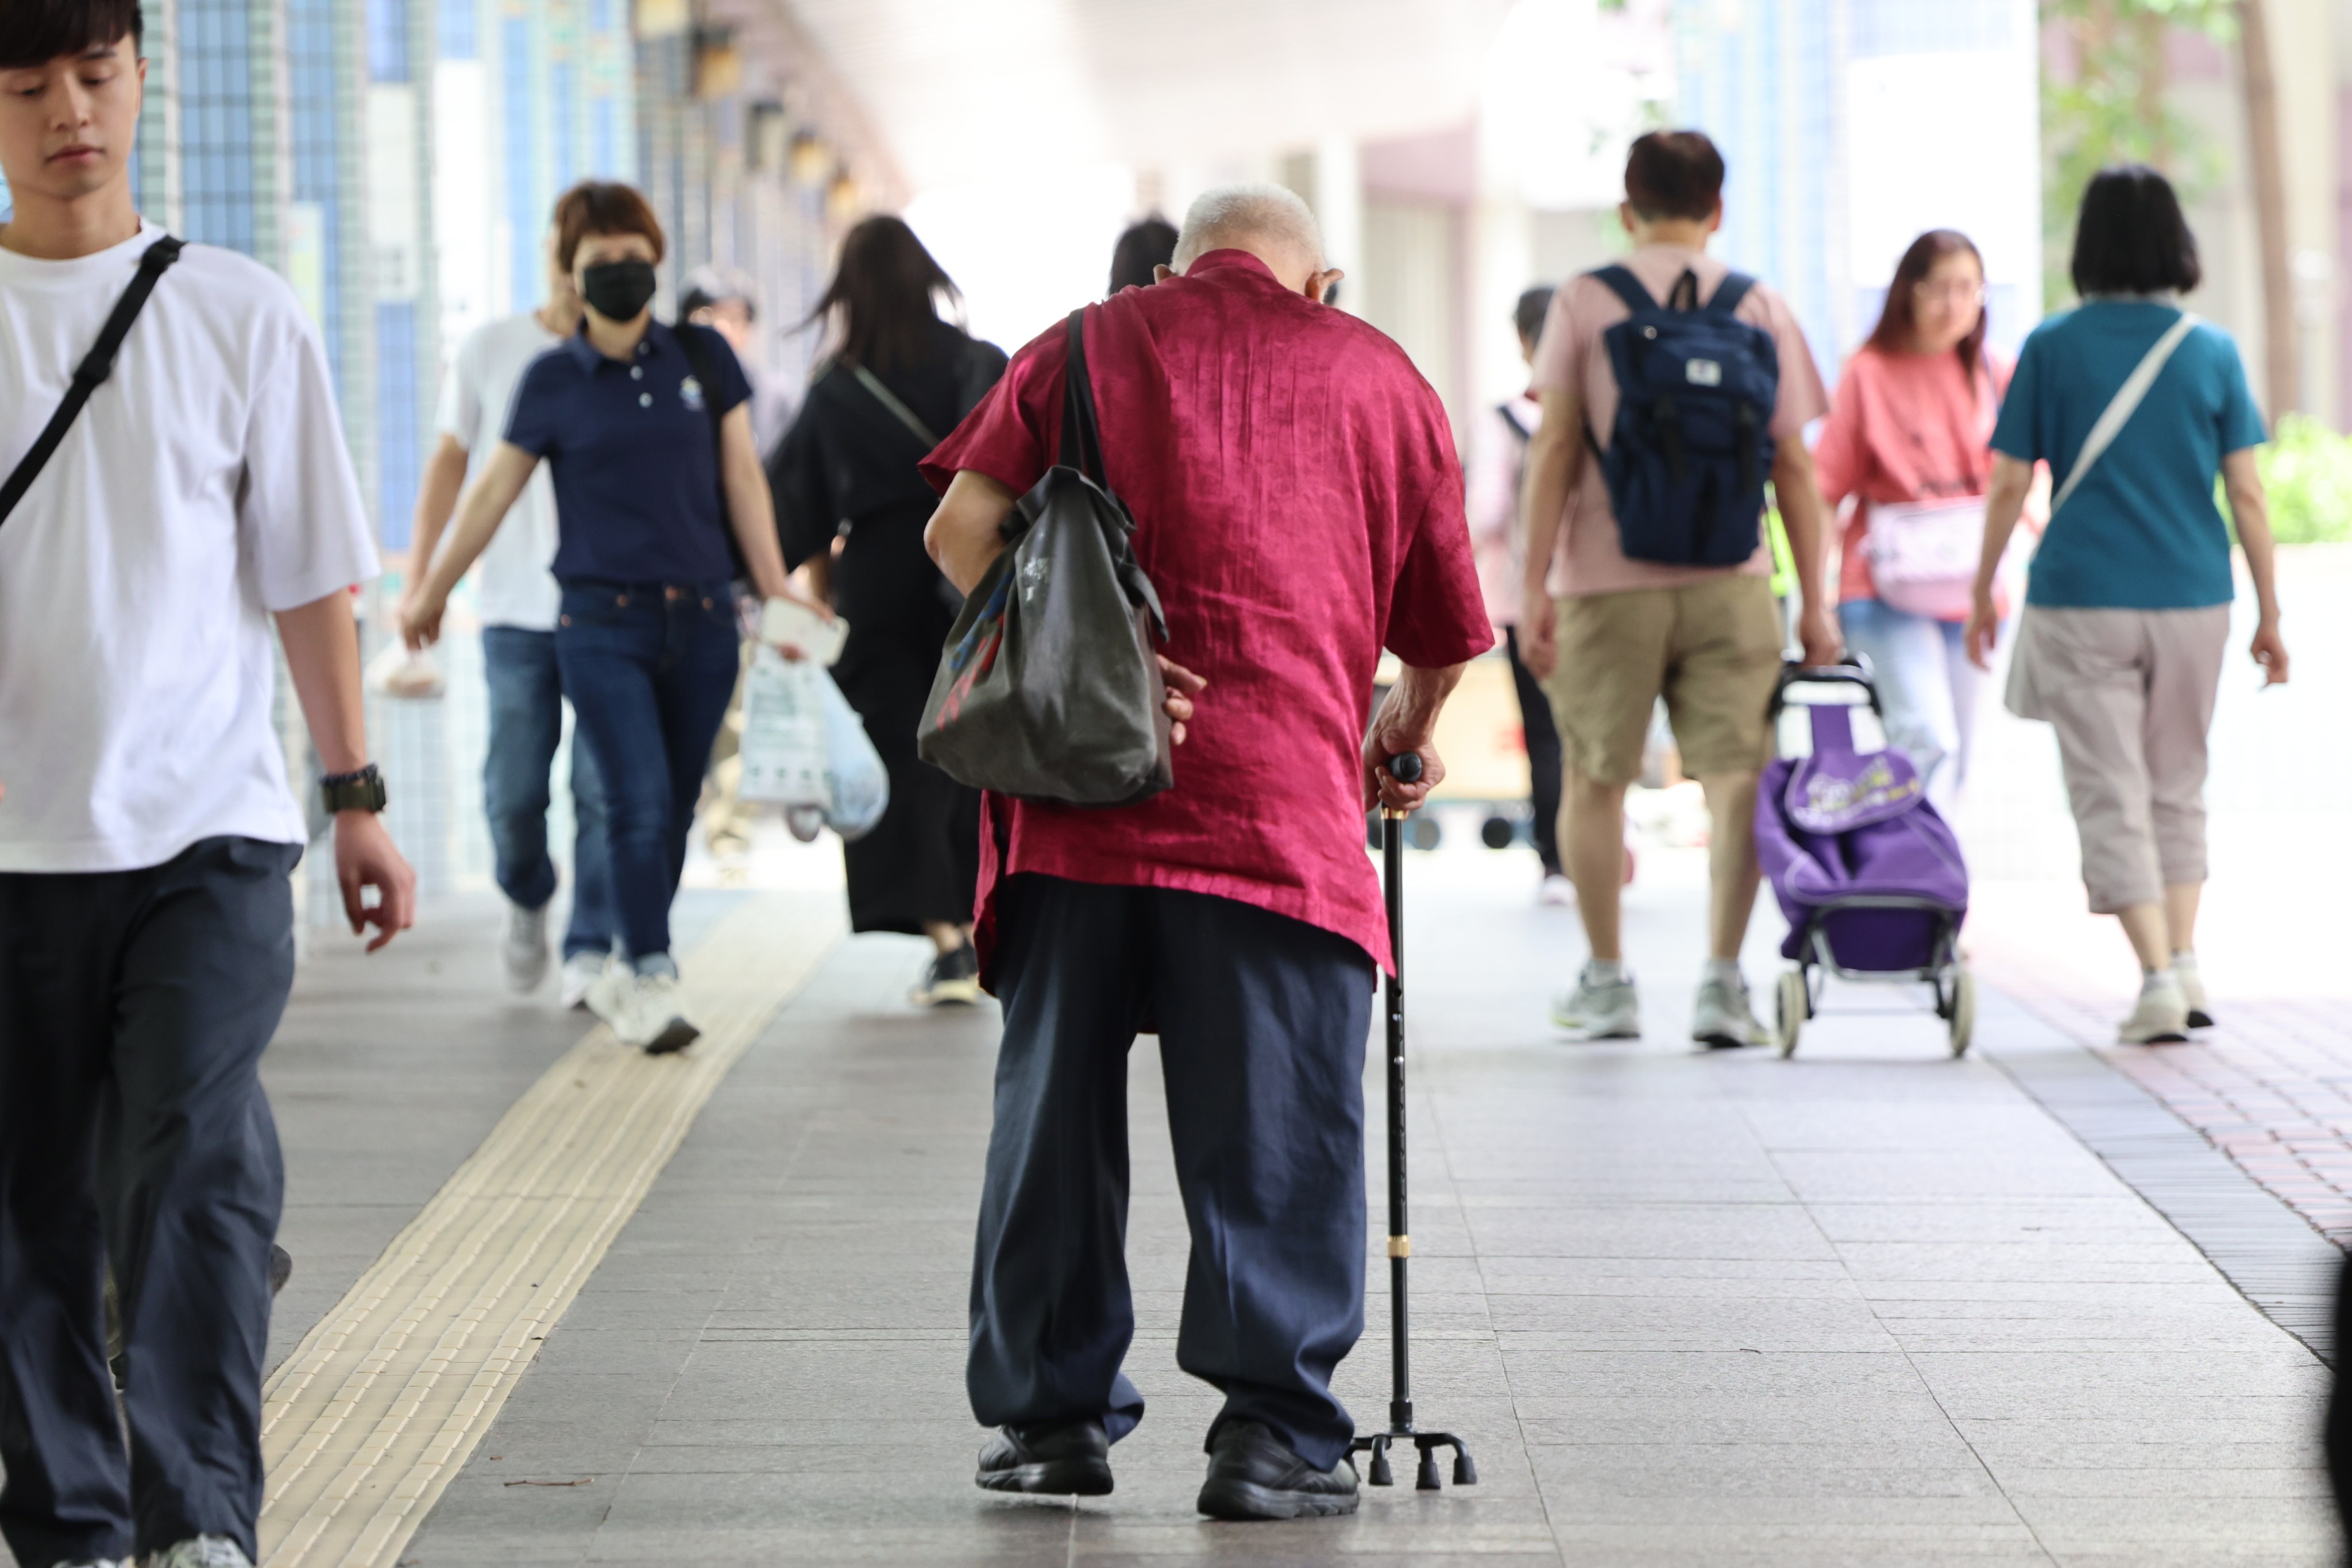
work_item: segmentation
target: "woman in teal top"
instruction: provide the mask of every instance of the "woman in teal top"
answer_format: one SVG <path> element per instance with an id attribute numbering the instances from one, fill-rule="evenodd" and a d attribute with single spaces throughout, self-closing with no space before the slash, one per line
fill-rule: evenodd
<path id="1" fill-rule="evenodd" d="M 2253 449 L 2266 438 L 2233 341 L 2221 329 L 2186 317 L 2177 299 L 2201 280 L 2196 246 L 2170 185 L 2153 169 L 2134 165 L 2101 171 L 2084 193 L 2070 270 L 2083 305 L 2048 319 L 2026 341 L 1996 427 L 1985 542 L 1967 640 L 1970 658 L 1985 666 L 1997 631 L 1992 583 L 2038 460 L 2050 463 L 2059 499 L 2032 563 L 2006 696 L 2012 712 L 2053 722 L 2082 849 L 2082 869 L 2093 910 L 2117 915 L 2143 966 L 2141 996 L 2118 1033 L 2126 1042 L 2179 1041 L 2211 1021 L 2193 952 L 2194 923 L 2207 870 L 2202 796 L 2210 728 L 2234 594 L 2229 532 L 2213 500 L 2217 472 L 2223 480 L 2261 611 L 2251 650 L 2273 684 L 2288 678 L 2274 586 L 2273 546 Z"/>

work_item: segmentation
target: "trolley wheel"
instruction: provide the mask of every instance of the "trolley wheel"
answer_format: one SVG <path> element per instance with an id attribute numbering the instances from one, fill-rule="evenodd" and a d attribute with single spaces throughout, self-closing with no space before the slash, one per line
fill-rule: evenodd
<path id="1" fill-rule="evenodd" d="M 1977 1011 L 1976 985 L 1972 973 L 1964 966 L 1956 970 L 1952 986 L 1952 996 L 1948 1025 L 1951 1054 L 1957 1058 L 1964 1055 L 1971 1043 Z"/>
<path id="2" fill-rule="evenodd" d="M 1776 1009 L 1779 1052 L 1785 1058 L 1793 1056 L 1798 1045 L 1802 1025 L 1810 1014 L 1810 994 L 1804 973 L 1800 969 L 1784 972 L 1779 981 Z"/>

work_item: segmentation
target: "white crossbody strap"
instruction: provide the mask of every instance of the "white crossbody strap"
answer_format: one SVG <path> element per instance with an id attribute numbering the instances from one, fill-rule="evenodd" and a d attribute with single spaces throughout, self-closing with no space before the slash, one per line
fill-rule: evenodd
<path id="1" fill-rule="evenodd" d="M 2199 322 L 2199 318 L 2184 310 L 2176 322 L 2153 344 L 2115 395 L 2090 431 L 2076 459 L 2051 504 L 2053 519 L 2135 412 L 2179 344 Z"/>

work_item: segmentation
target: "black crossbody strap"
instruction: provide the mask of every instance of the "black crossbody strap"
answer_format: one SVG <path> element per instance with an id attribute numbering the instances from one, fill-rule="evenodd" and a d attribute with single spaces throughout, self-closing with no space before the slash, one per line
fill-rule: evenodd
<path id="1" fill-rule="evenodd" d="M 0 489 L 0 522 L 5 522 L 50 459 L 95 390 L 108 379 L 127 335 L 163 272 L 178 259 L 184 242 L 168 235 L 155 242 L 143 253 L 135 277 L 115 306 L 93 347 L 74 373 L 66 395 L 40 434 Z"/>

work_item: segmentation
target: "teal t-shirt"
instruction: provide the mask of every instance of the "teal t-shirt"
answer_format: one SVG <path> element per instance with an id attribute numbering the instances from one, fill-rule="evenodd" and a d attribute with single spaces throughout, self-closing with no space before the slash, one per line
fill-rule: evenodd
<path id="1" fill-rule="evenodd" d="M 2032 560 L 2026 602 L 2053 607 L 2172 609 L 2227 604 L 2233 596 L 2229 536 L 2213 495 L 2222 456 L 2266 439 L 2233 339 L 2218 327 L 2202 322 L 2179 344 L 2136 411 L 2053 521 Z M 2150 347 L 2179 318 L 2177 307 L 2148 300 L 2094 300 L 2042 321 L 2024 343 L 1991 439 L 1993 449 L 2021 461 L 2048 460 L 2055 486 L 2063 484 L 2093 426 Z"/>

